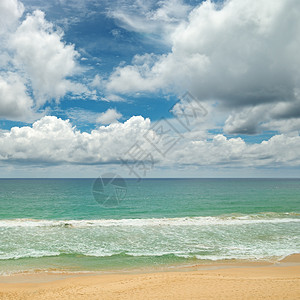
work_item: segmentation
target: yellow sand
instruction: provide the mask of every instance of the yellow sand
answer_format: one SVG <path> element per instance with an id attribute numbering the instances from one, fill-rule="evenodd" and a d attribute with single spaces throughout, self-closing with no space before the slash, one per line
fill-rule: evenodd
<path id="1" fill-rule="evenodd" d="M 180 271 L 137 274 L 89 275 L 63 278 L 63 276 L 44 274 L 26 275 L 20 275 L 0 278 L 0 299 L 37 299 L 41 300 L 46 299 L 86 299 L 90 300 L 97 299 L 203 299 L 281 299 L 288 299 L 292 300 L 300 299 L 300 255 L 292 255 L 279 264 L 261 265 L 262 266 L 248 264 L 244 267 L 237 265 L 228 265 L 220 269 L 212 270 L 200 270 L 196 271 L 192 268 L 188 271 Z"/>

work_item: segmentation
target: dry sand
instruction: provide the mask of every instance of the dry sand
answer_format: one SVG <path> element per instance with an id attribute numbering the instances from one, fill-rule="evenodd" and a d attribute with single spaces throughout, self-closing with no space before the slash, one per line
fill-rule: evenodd
<path id="1" fill-rule="evenodd" d="M 46 299 L 86 299 L 90 300 L 97 299 L 203 299 L 288 299 L 292 300 L 300 299 L 300 255 L 292 255 L 280 263 L 267 265 L 249 264 L 242 266 L 238 264 L 227 264 L 219 265 L 213 270 L 199 270 L 200 266 L 194 267 L 184 271 L 158 272 L 139 274 L 88 275 L 80 275 L 74 276 L 46 274 L 24 275 L 18 275 L 0 278 L 0 299 L 37 299 L 41 300 Z"/>

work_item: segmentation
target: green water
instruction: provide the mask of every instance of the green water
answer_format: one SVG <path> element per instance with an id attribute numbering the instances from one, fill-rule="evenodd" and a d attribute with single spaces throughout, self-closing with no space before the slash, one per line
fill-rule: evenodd
<path id="1" fill-rule="evenodd" d="M 300 251 L 300 179 L 168 179 L 126 180 L 122 190 L 123 195 L 116 205 L 108 206 L 93 197 L 95 179 L 2 179 L 0 183 L 0 273 L 5 274 L 20 271 L 42 269 L 55 269 L 72 271 L 87 270 L 115 270 L 189 263 L 193 264 L 201 260 L 236 259 L 261 259 L 280 258 Z M 100 192 L 105 196 L 113 192 L 108 185 L 100 188 Z"/>

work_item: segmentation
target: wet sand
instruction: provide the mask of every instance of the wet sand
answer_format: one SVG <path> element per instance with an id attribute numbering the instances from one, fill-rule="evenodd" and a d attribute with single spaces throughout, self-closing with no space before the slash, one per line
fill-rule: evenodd
<path id="1" fill-rule="evenodd" d="M 300 299 L 300 254 L 295 254 L 286 258 L 279 263 L 238 263 L 231 262 L 196 266 L 177 269 L 171 271 L 128 274 L 107 274 L 103 275 L 89 274 L 55 274 L 51 273 L 27 274 L 22 274 L 0 277 L 0 299 L 40 299 L 86 299 L 90 300 L 101 299 L 219 299 Z"/>

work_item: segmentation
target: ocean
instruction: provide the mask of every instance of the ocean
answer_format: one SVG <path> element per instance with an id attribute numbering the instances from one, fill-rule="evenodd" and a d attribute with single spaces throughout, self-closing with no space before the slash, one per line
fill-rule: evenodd
<path id="1" fill-rule="evenodd" d="M 245 260 L 277 260 L 294 253 L 300 253 L 300 179 L 147 179 L 139 180 L 114 177 L 113 179 L 6 179 L 0 179 L 0 274 L 10 274 L 18 272 L 57 271 L 75 272 L 88 271 L 108 272 L 152 268 L 170 268 L 180 265 L 194 265 L 204 262 L 232 259 Z"/>

